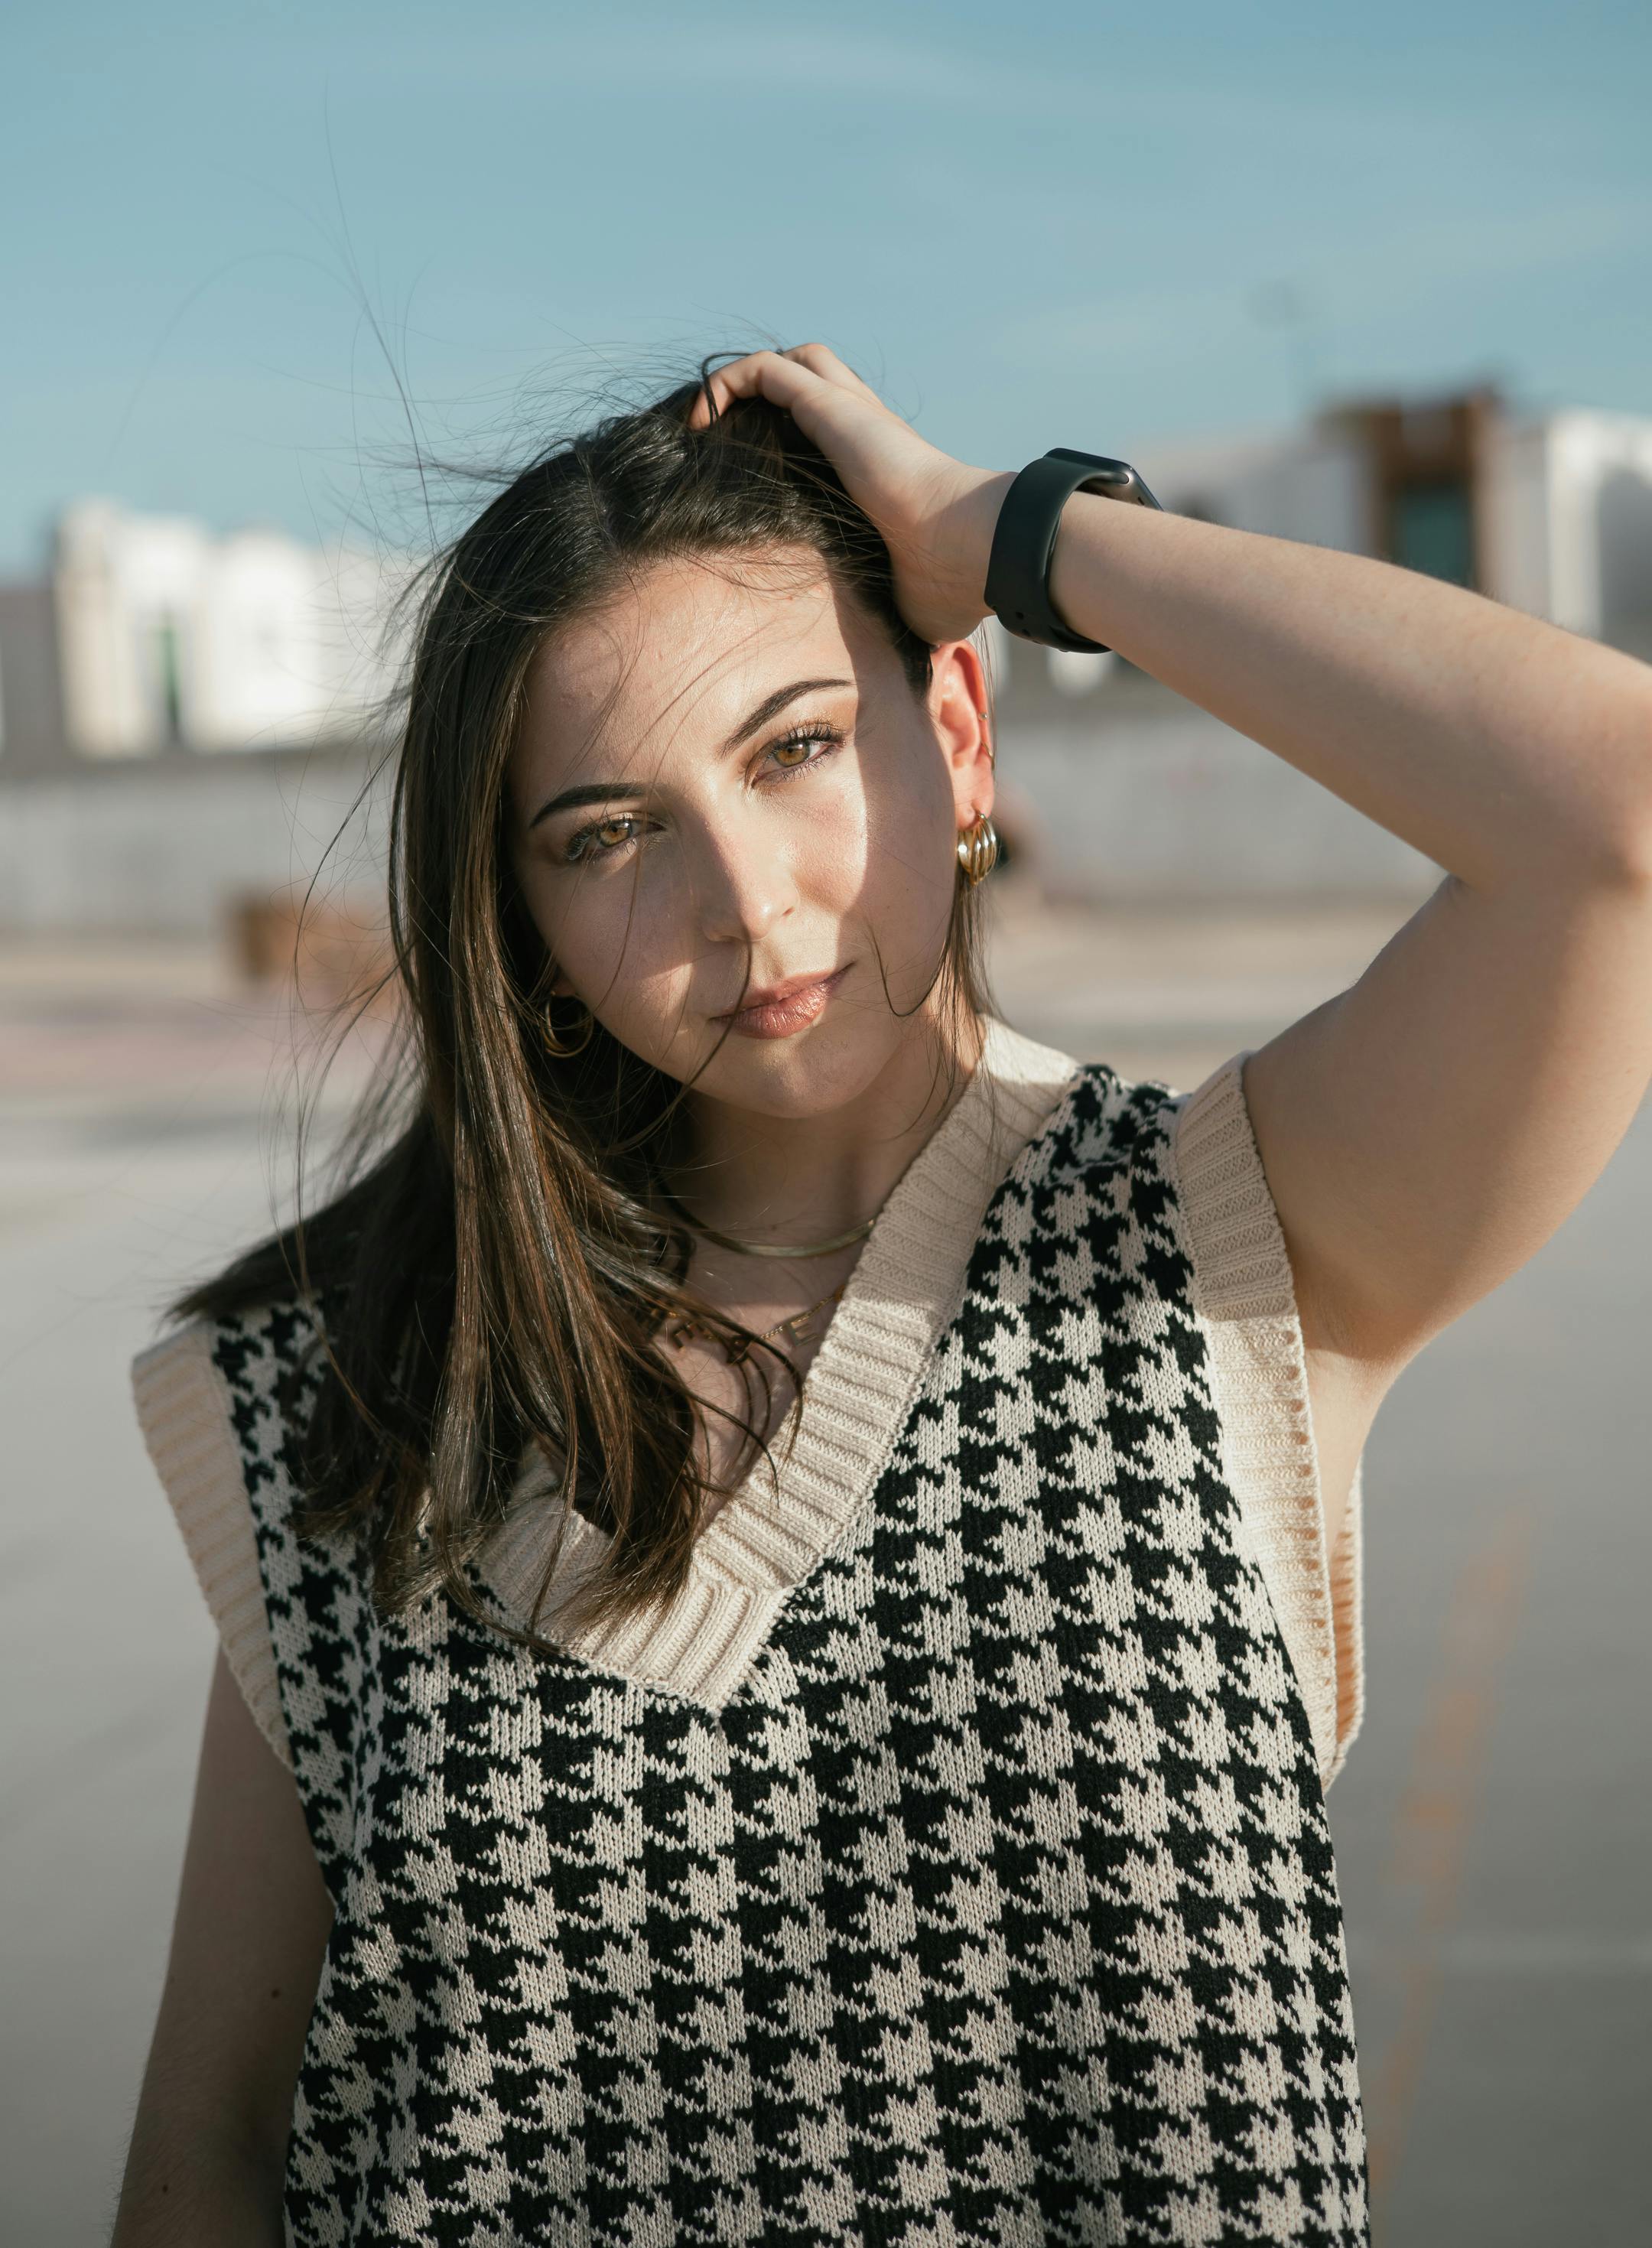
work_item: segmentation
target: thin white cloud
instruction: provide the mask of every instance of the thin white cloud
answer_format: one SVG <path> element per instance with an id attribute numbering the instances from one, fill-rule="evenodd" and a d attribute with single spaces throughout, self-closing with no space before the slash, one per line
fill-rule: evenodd
<path id="1" fill-rule="evenodd" d="M 1435 291 L 1574 265 L 1652 238 L 1652 213 L 1636 201 L 1601 199 L 1519 213 L 1445 215 L 1347 245 L 1333 271 L 1312 260 L 1290 262 L 1312 326 L 1357 316 L 1361 323 L 1411 307 Z M 1241 329 L 1251 330 L 1249 293 L 1265 276 L 1258 270 L 1192 288 L 1092 292 L 1081 299 L 997 325 L 988 349 L 998 364 L 1023 369 L 1059 357 L 1138 364 L 1143 356 L 1196 344 L 1210 350 Z"/>
<path id="2" fill-rule="evenodd" d="M 1030 38 L 979 51 L 945 38 L 913 39 L 856 25 L 831 28 L 691 16 L 643 23 L 611 17 L 572 29 L 549 21 L 541 37 L 477 40 L 462 17 L 449 30 L 418 29 L 370 53 L 375 77 L 434 80 L 448 87 L 481 84 L 503 98 L 513 88 L 540 96 L 572 92 L 618 99 L 682 94 L 847 99 L 923 113 L 969 112 L 989 122 L 1037 124 L 1052 132 L 1077 126 L 1100 140 L 1122 134 L 1137 148 L 1166 150 L 1183 134 L 1228 133 L 1277 153 L 1281 141 L 1340 162 L 1391 161 L 1401 134 L 1414 161 L 1463 154 L 1467 142 L 1501 127 L 1490 109 L 1465 114 L 1459 100 L 1421 84 L 1402 102 L 1316 90 L 1309 100 L 1287 86 L 1265 86 L 1226 72 L 1204 78 L 1196 50 L 1177 53 L 1176 67 L 1149 76 L 1136 67 L 1114 73 L 1048 41 L 1037 60 Z M 1546 144 L 1571 131 L 1562 90 L 1521 128 Z"/>

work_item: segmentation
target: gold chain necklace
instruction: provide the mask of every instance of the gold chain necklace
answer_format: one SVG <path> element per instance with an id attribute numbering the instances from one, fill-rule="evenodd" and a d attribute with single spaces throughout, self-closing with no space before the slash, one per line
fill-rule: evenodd
<path id="1" fill-rule="evenodd" d="M 668 1338 L 679 1351 L 694 1337 L 720 1342 L 730 1364 L 743 1364 L 752 1348 L 784 1334 L 799 1342 L 807 1340 L 811 1323 L 823 1312 L 840 1300 L 847 1285 L 847 1279 L 811 1306 L 778 1321 L 748 1341 L 731 1342 L 689 1315 L 685 1314 L 667 1330 Z"/>
<path id="2" fill-rule="evenodd" d="M 755 1258 L 778 1259 L 812 1259 L 831 1254 L 865 1240 L 873 1230 L 877 1213 L 862 1223 L 827 1241 L 812 1244 L 793 1245 L 749 1243 L 722 1233 L 695 1219 L 661 1182 L 661 1191 L 682 1222 L 699 1236 L 732 1252 Z"/>

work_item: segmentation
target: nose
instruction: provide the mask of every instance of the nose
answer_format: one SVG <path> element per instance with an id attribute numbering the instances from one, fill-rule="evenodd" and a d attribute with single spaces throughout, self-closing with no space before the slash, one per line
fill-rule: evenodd
<path id="1" fill-rule="evenodd" d="M 798 895 L 795 880 L 784 855 L 767 839 L 747 832 L 708 837 L 696 874 L 700 922 L 704 936 L 712 942 L 737 942 L 754 949 L 794 908 Z"/>

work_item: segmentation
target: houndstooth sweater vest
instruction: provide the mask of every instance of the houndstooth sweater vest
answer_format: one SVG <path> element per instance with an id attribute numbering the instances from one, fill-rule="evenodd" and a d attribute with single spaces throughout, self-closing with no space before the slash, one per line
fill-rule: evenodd
<path id="1" fill-rule="evenodd" d="M 252 1529 L 271 1738 L 291 1767 L 335 1914 L 296 2091 L 284 2193 L 289 2243 L 712 2243 L 1364 2242 L 1364 2150 L 1341 1928 L 1301 1630 L 1235 1491 L 1243 1432 L 1224 1426 L 1188 1223 L 1189 1099 L 995 1034 L 985 1069 L 885 1210 L 811 1374 L 798 1439 L 776 1482 L 755 1473 L 703 1532 L 690 1582 L 668 1611 L 531 1656 L 434 1598 L 396 1621 L 378 1618 L 356 1559 L 291 1537 L 294 1437 L 312 1380 L 310 1320 L 292 1305 L 204 1326 L 138 1362 L 145 1430 L 180 1515 L 230 1463 Z M 490 1610 L 523 1616 L 550 1500 L 532 1472 L 474 1579 Z M 1255 1251 L 1254 1142 L 1249 1175 L 1204 1178 L 1204 1227 Z M 568 1584 L 600 1553 L 600 1533 L 578 1517 Z"/>

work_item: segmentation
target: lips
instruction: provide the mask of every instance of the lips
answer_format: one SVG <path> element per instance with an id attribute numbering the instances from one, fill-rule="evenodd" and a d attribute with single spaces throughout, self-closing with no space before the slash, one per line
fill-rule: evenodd
<path id="1" fill-rule="evenodd" d="M 749 994 L 740 1006 L 713 1018 L 724 1023 L 737 1035 L 759 1038 L 779 1038 L 792 1036 L 810 1026 L 825 1010 L 847 971 L 847 965 L 833 970 L 808 972 L 786 979 L 778 984 Z"/>

